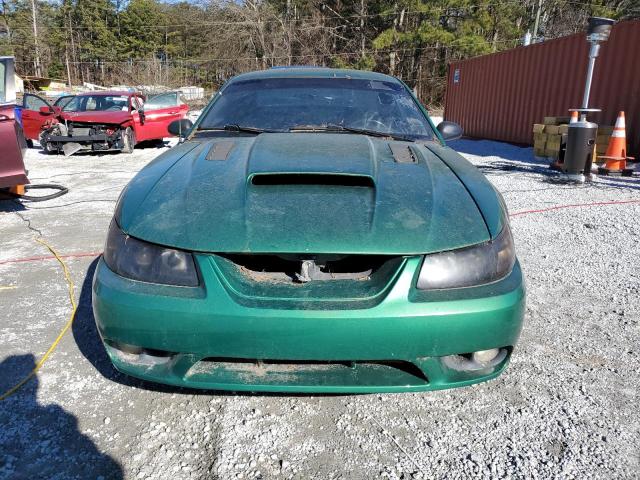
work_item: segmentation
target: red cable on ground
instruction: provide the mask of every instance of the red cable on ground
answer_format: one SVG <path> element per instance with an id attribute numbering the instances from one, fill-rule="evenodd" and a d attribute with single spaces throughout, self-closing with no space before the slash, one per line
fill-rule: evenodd
<path id="1" fill-rule="evenodd" d="M 546 208 L 540 209 L 529 210 L 511 213 L 509 217 L 515 217 L 530 214 L 547 212 L 561 209 L 572 208 L 625 204 L 640 204 L 640 199 L 635 200 L 611 201 L 596 202 L 580 204 L 572 204 L 558 205 Z M 0 260 L 0 265 L 7 264 L 22 263 L 27 262 L 56 259 L 56 257 L 52 255 L 50 256 L 42 256 L 5 260 Z M 88 252 L 84 253 L 61 255 L 60 258 L 71 258 L 92 257 L 96 257 L 102 254 L 102 252 Z"/>
<path id="2" fill-rule="evenodd" d="M 614 201 L 595 202 L 580 204 L 572 204 L 558 205 L 546 208 L 511 213 L 509 216 L 513 217 L 536 213 L 542 213 L 550 211 L 568 208 L 586 207 L 597 206 L 620 204 L 631 204 L 640 203 L 640 199 L 636 200 Z"/>

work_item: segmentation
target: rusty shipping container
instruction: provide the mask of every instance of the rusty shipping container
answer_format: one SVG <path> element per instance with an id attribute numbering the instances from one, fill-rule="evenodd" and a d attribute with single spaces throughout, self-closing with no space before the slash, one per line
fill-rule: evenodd
<path id="1" fill-rule="evenodd" d="M 466 136 L 526 144 L 532 144 L 532 125 L 543 121 L 544 116 L 567 116 L 569 108 L 579 108 L 581 104 L 587 67 L 589 46 L 585 32 L 540 43 L 449 64 L 444 116 L 446 120 L 458 122 L 464 129 Z M 619 111 L 625 111 L 629 154 L 640 158 L 640 20 L 620 22 L 614 26 L 609 41 L 603 43 L 596 64 L 589 106 L 602 109 L 601 113 L 589 115 L 589 119 L 604 125 L 613 125 Z"/>

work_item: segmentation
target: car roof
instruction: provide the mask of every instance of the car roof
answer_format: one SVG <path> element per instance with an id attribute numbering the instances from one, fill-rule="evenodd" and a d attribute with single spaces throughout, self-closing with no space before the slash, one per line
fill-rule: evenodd
<path id="1" fill-rule="evenodd" d="M 78 96 L 90 96 L 88 95 L 95 96 L 127 96 L 138 93 L 139 92 L 119 91 L 90 91 L 88 92 L 83 92 L 78 94 Z"/>
<path id="2" fill-rule="evenodd" d="M 301 78 L 348 78 L 369 80 L 388 81 L 398 82 L 398 79 L 388 75 L 380 73 L 368 71 L 347 69 L 339 69 L 320 67 L 295 66 L 291 67 L 276 67 L 266 70 L 257 71 L 241 74 L 233 78 L 233 81 L 240 81 L 258 79 L 281 78 L 290 78 L 294 77 Z"/>

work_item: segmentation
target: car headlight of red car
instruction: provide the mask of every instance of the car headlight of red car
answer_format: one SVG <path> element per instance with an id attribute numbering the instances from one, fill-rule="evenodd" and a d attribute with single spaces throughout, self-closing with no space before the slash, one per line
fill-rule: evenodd
<path id="1" fill-rule="evenodd" d="M 112 221 L 110 227 L 103 255 L 104 261 L 110 269 L 121 276 L 135 280 L 152 283 L 194 287 L 199 284 L 197 272 L 192 254 L 179 250 L 168 248 L 142 241 L 127 235 L 120 229 L 116 221 Z"/>
<path id="2" fill-rule="evenodd" d="M 488 242 L 470 247 L 427 255 L 425 256 L 417 283 L 417 289 L 439 289 L 469 287 L 490 283 L 505 277 L 511 272 L 515 262 L 515 252 L 512 235 L 508 223 L 496 238 Z"/>

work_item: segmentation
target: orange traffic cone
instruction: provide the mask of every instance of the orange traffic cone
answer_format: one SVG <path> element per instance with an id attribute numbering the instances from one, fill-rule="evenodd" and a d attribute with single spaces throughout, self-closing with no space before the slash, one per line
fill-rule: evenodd
<path id="1" fill-rule="evenodd" d="M 572 111 L 570 122 L 570 124 L 572 124 L 578 122 L 578 112 L 576 111 Z"/>
<path id="2" fill-rule="evenodd" d="M 605 175 L 623 175 L 627 176 L 632 174 L 632 170 L 626 168 L 626 160 L 631 158 L 626 156 L 626 143 L 625 120 L 624 112 L 621 111 L 616 121 L 605 155 L 599 157 L 606 160 L 605 166 L 598 169 L 598 173 Z"/>

